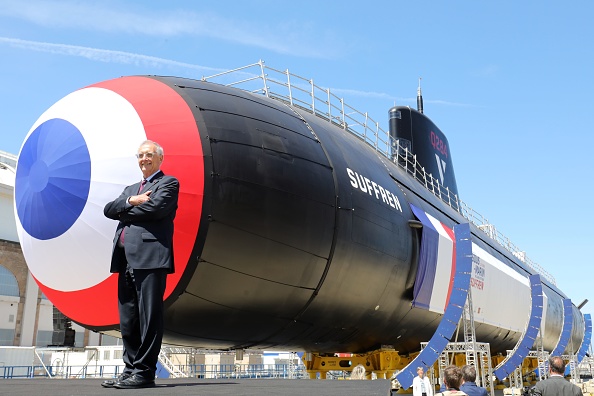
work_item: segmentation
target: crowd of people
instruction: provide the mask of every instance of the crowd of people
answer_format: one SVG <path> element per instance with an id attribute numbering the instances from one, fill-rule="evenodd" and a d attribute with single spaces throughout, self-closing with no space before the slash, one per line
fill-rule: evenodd
<path id="1" fill-rule="evenodd" d="M 417 367 L 417 375 L 413 380 L 412 388 L 414 396 L 486 396 L 489 394 L 486 388 L 478 386 L 476 382 L 477 371 L 473 365 L 466 365 L 461 368 L 451 365 L 444 369 L 441 387 L 438 393 L 434 395 L 434 387 L 425 375 L 425 371 L 423 367 Z M 549 376 L 547 379 L 540 381 L 530 390 L 530 394 L 540 396 L 582 396 L 582 390 L 576 385 L 568 381 L 564 378 L 565 368 L 565 363 L 561 357 L 557 356 L 553 356 L 548 360 Z"/>
<path id="2" fill-rule="evenodd" d="M 442 384 L 439 392 L 435 396 L 439 395 L 450 396 L 466 395 L 471 396 L 487 396 L 487 389 L 477 386 L 476 382 L 476 368 L 472 365 L 467 365 L 462 368 L 452 365 L 445 368 L 443 375 Z M 417 367 L 417 375 L 413 381 L 413 396 L 433 396 L 433 387 L 430 383 L 429 379 L 425 376 L 423 367 Z"/>

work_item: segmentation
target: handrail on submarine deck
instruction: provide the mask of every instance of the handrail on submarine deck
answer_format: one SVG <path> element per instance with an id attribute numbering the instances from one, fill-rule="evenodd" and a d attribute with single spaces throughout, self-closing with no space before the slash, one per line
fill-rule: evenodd
<path id="1" fill-rule="evenodd" d="M 483 216 L 461 200 L 430 173 L 426 172 L 424 167 L 420 165 L 414 155 L 396 139 L 391 138 L 390 134 L 365 112 L 360 111 L 345 103 L 343 99 L 331 92 L 330 88 L 322 88 L 312 80 L 290 73 L 288 69 L 282 71 L 265 65 L 264 61 L 260 60 L 255 63 L 209 76 L 203 76 L 200 80 L 211 82 L 215 80 L 222 85 L 239 88 L 252 93 L 257 93 L 283 102 L 292 106 L 301 108 L 347 131 L 361 139 L 386 158 L 401 167 L 428 190 L 494 240 L 521 261 L 548 280 L 551 284 L 556 285 L 554 277 L 541 266 L 532 260 L 509 239 L 498 230 Z M 238 76 L 242 76 L 241 80 L 233 80 Z M 278 92 L 272 88 L 281 88 Z"/>

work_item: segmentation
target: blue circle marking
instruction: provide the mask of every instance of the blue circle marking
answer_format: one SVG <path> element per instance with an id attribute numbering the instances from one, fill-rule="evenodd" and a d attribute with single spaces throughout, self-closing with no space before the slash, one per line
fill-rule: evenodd
<path id="1" fill-rule="evenodd" d="M 17 214 L 24 229 L 31 236 L 42 240 L 46 240 L 58 237 L 68 230 L 78 219 L 87 202 L 90 187 L 91 167 L 91 160 L 85 140 L 80 131 L 68 121 L 56 118 L 45 121 L 31 133 L 24 144 L 19 156 L 15 184 L 15 198 Z"/>

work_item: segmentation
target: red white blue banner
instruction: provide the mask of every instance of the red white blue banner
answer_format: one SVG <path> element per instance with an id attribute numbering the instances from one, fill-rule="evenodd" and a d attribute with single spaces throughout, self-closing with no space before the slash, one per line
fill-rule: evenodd
<path id="1" fill-rule="evenodd" d="M 453 283 L 453 277 L 455 273 L 455 239 L 453 230 L 448 227 L 432 216 L 411 204 L 413 212 L 423 225 L 419 262 L 413 293 L 413 306 L 444 314 Z"/>
<path id="2" fill-rule="evenodd" d="M 518 301 L 530 301 L 530 285 L 527 276 L 518 272 L 473 242 L 472 247 L 472 270 L 470 282 L 475 321 L 517 332 L 524 332 L 525 325 L 530 316 L 530 304 L 518 304 Z M 455 256 L 456 250 L 455 239 L 452 229 L 421 209 L 411 205 L 414 214 L 423 225 L 418 267 L 413 292 L 412 306 L 443 314 L 449 301 L 456 265 Z M 546 315 L 546 294 L 544 294 L 545 308 L 542 315 Z M 500 307 L 514 307 L 511 309 L 504 309 Z"/>

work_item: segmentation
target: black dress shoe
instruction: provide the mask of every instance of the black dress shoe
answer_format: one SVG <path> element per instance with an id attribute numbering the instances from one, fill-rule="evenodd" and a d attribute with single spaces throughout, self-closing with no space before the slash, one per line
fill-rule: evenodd
<path id="1" fill-rule="evenodd" d="M 154 387 L 155 383 L 153 379 L 149 379 L 145 378 L 137 374 L 135 374 L 123 380 L 114 383 L 113 387 L 119 389 L 133 389 Z"/>
<path id="2" fill-rule="evenodd" d="M 132 374 L 124 373 L 115 379 L 111 380 L 106 380 L 101 383 L 101 386 L 107 388 L 113 388 L 116 382 L 118 382 L 126 379 L 130 377 L 131 375 Z"/>

